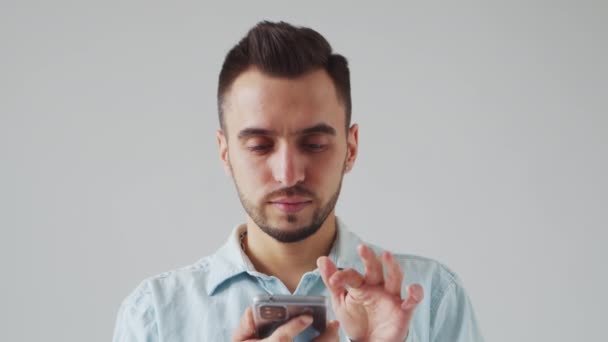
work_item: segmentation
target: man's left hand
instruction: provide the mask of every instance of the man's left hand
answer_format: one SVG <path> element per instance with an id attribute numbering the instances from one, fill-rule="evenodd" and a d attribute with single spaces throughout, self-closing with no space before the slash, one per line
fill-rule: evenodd
<path id="1" fill-rule="evenodd" d="M 323 280 L 329 291 L 333 308 L 339 322 L 346 334 L 351 340 L 359 342 L 404 341 L 407 336 L 411 320 L 415 309 L 423 298 L 423 288 L 418 284 L 414 284 L 407 287 L 407 299 L 401 299 L 401 290 L 403 278 L 403 273 L 395 258 L 388 252 L 384 252 L 380 258 L 367 246 L 361 244 L 357 249 L 365 267 L 365 276 L 352 269 L 338 270 L 335 264 L 327 257 L 320 257 L 317 262 Z M 383 263 L 386 268 L 386 278 L 383 273 Z"/>

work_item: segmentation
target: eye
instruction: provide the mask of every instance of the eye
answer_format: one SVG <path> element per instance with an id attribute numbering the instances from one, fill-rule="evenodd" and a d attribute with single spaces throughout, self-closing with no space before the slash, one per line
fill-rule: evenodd
<path id="1" fill-rule="evenodd" d="M 248 149 L 253 152 L 263 152 L 269 150 L 271 147 L 271 145 L 255 145 L 251 146 L 248 146 Z"/>
<path id="2" fill-rule="evenodd" d="M 329 144 L 329 140 L 325 136 L 321 135 L 313 134 L 315 135 L 310 135 L 303 137 L 300 141 L 302 149 L 310 153 L 324 152 L 328 148 Z"/>
<path id="3" fill-rule="evenodd" d="M 326 145 L 320 144 L 305 144 L 305 147 L 310 150 L 317 151 L 324 149 Z"/>
<path id="4" fill-rule="evenodd" d="M 319 152 L 326 150 L 329 145 L 325 138 L 324 139 L 317 137 L 312 137 L 308 139 L 304 139 L 301 144 L 302 148 L 306 151 L 314 153 Z"/>
<path id="5" fill-rule="evenodd" d="M 259 136 L 249 138 L 245 143 L 244 147 L 251 152 L 257 154 L 263 154 L 271 150 L 273 146 L 273 141 L 265 137 Z"/>

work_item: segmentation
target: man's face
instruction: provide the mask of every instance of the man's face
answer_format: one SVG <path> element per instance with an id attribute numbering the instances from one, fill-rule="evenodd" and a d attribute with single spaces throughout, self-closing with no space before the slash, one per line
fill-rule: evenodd
<path id="1" fill-rule="evenodd" d="M 355 160 L 357 151 L 358 129 L 357 124 L 346 130 L 344 106 L 338 98 L 333 82 L 325 70 L 318 70 L 293 79 L 268 76 L 251 67 L 237 78 L 225 97 L 224 110 L 225 132 L 218 131 L 220 154 L 226 170 L 233 178 L 242 204 L 250 218 L 266 233 L 279 241 L 286 242 L 300 241 L 315 233 L 333 211 L 338 198 L 344 173 L 350 170 Z"/>

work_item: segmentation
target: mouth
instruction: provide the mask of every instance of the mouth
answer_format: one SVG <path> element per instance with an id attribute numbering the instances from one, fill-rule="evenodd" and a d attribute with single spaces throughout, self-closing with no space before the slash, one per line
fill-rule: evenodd
<path id="1" fill-rule="evenodd" d="M 295 213 L 300 211 L 304 209 L 304 208 L 312 203 L 313 202 L 309 200 L 305 201 L 292 201 L 282 200 L 279 200 L 275 201 L 269 202 L 272 206 L 286 213 Z"/>

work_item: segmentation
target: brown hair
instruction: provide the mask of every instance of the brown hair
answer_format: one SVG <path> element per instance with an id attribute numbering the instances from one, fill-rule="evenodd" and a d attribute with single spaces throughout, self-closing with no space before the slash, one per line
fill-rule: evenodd
<path id="1" fill-rule="evenodd" d="M 217 97 L 220 126 L 224 130 L 223 106 L 224 96 L 235 79 L 250 66 L 254 66 L 266 74 L 273 76 L 294 78 L 319 68 L 325 69 L 333 81 L 339 98 L 344 103 L 346 116 L 346 128 L 350 127 L 351 113 L 350 79 L 348 64 L 346 58 L 338 54 L 332 54 L 332 48 L 326 39 L 320 34 L 312 29 L 304 27 L 296 27 L 285 22 L 276 22 L 262 21 L 252 28 L 243 39 L 227 53 L 219 75 L 219 80 Z"/>

